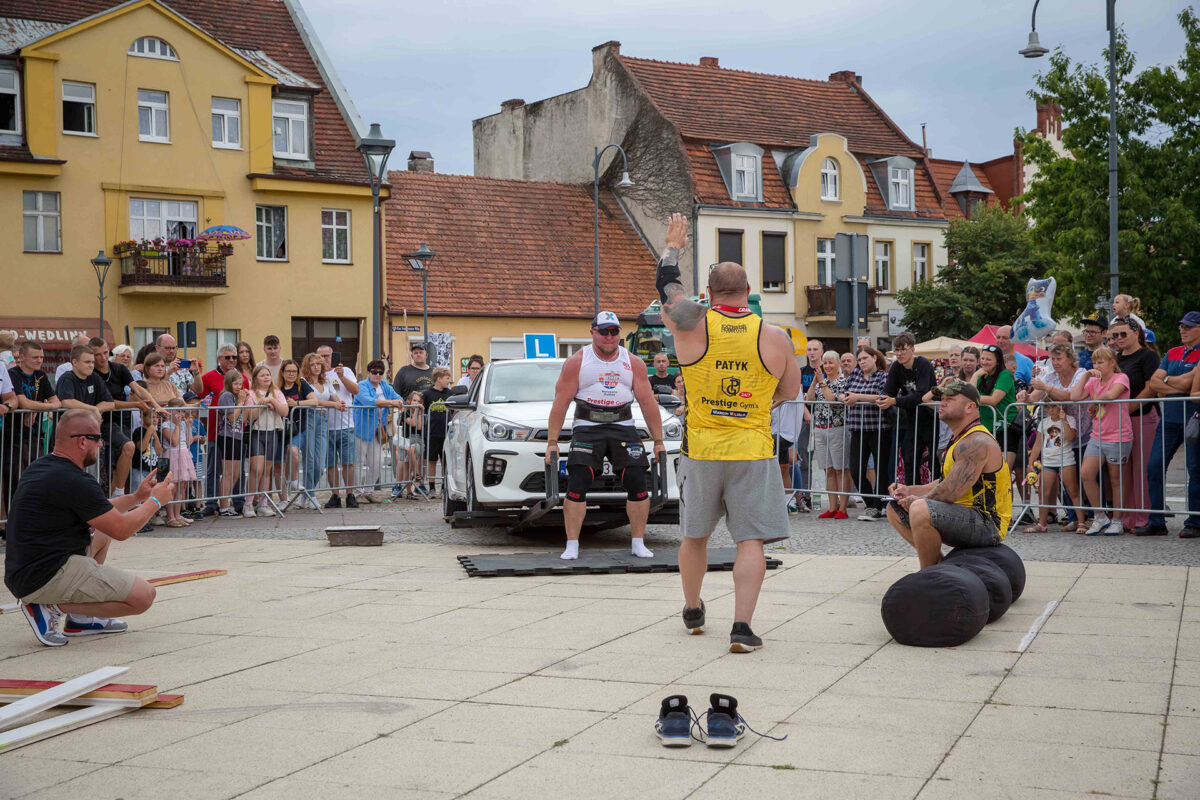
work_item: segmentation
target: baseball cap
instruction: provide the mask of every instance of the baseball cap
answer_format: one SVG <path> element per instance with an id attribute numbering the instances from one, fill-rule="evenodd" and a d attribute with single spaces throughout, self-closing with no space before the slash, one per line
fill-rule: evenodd
<path id="1" fill-rule="evenodd" d="M 976 387 L 964 381 L 955 379 L 954 378 L 932 388 L 932 394 L 936 397 L 960 395 L 964 395 L 977 404 L 980 402 L 980 396 Z"/>
<path id="2" fill-rule="evenodd" d="M 1082 325 L 1086 327 L 1088 325 L 1094 325 L 1103 330 L 1107 330 L 1109 323 L 1107 315 L 1103 311 L 1097 310 L 1090 315 L 1082 320 Z"/>
<path id="3" fill-rule="evenodd" d="M 1179 324 L 1191 327 L 1200 326 L 1200 311 L 1189 311 L 1180 319 Z"/>
<path id="4" fill-rule="evenodd" d="M 620 327 L 620 323 L 616 313 L 609 311 L 601 311 L 596 316 L 593 322 L 593 327 L 599 328 Z"/>
<path id="5" fill-rule="evenodd" d="M 415 341 L 410 344 L 410 351 L 417 349 L 427 350 L 426 342 L 421 341 Z"/>

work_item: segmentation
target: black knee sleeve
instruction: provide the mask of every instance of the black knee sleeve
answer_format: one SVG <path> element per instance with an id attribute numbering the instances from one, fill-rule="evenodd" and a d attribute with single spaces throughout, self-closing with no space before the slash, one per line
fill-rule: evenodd
<path id="1" fill-rule="evenodd" d="M 639 501 L 647 499 L 649 494 L 647 488 L 646 469 L 639 467 L 629 467 L 622 471 L 622 483 L 630 501 Z"/>
<path id="2" fill-rule="evenodd" d="M 587 492 L 594 478 L 594 471 L 591 466 L 579 464 L 569 464 L 567 468 L 568 475 L 566 499 L 577 502 L 584 502 Z"/>

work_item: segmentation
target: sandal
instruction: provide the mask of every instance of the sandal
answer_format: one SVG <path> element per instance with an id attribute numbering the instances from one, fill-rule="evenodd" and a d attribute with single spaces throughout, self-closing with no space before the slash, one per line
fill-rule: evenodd
<path id="1" fill-rule="evenodd" d="M 1077 534 L 1084 534 L 1090 527 L 1089 523 L 1084 522 L 1080 522 L 1076 527 L 1075 532 Z"/>
<path id="2" fill-rule="evenodd" d="M 1067 520 L 1062 522 L 1060 527 L 1064 531 L 1070 531 L 1077 528 L 1077 523 L 1078 522 L 1074 521 Z"/>
<path id="3" fill-rule="evenodd" d="M 166 527 L 177 528 L 187 527 L 189 523 L 188 523 L 181 519 L 170 519 L 165 522 Z"/>
<path id="4" fill-rule="evenodd" d="M 1024 528 L 1022 532 L 1025 533 L 1044 533 L 1048 531 L 1048 527 L 1039 523 L 1035 523 Z"/>

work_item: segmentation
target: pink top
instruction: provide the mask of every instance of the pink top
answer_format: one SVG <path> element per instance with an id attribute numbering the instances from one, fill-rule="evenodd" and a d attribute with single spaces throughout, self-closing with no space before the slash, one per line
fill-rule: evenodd
<path id="1" fill-rule="evenodd" d="M 1129 404 L 1124 402 L 1106 402 L 1099 404 L 1096 419 L 1099 428 L 1098 441 L 1108 443 L 1132 441 L 1133 431 L 1129 411 Z M 1122 373 L 1116 373 L 1103 386 L 1098 378 L 1090 378 L 1085 385 L 1085 397 L 1094 400 L 1106 392 L 1115 384 L 1121 385 L 1124 389 L 1117 400 L 1129 400 L 1130 384 L 1128 376 Z"/>

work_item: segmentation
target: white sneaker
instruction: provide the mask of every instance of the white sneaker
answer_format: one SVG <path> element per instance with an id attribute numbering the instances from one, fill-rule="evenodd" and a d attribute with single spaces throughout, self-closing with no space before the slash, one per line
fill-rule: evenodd
<path id="1" fill-rule="evenodd" d="M 1100 534 L 1106 531 L 1106 530 L 1112 522 L 1108 517 L 1100 515 L 1095 517 L 1092 524 L 1085 533 L 1085 535 L 1092 536 Z"/>
<path id="2" fill-rule="evenodd" d="M 865 502 L 861 496 L 857 495 L 851 495 L 850 502 L 858 507 L 865 507 Z"/>
<path id="3" fill-rule="evenodd" d="M 249 502 L 246 502 L 243 508 L 242 516 L 246 518 L 252 518 L 256 517 L 256 515 L 253 504 Z"/>
<path id="4" fill-rule="evenodd" d="M 269 504 L 265 501 L 260 501 L 260 502 L 257 508 L 257 516 L 272 517 L 276 515 L 275 512 Z"/>

